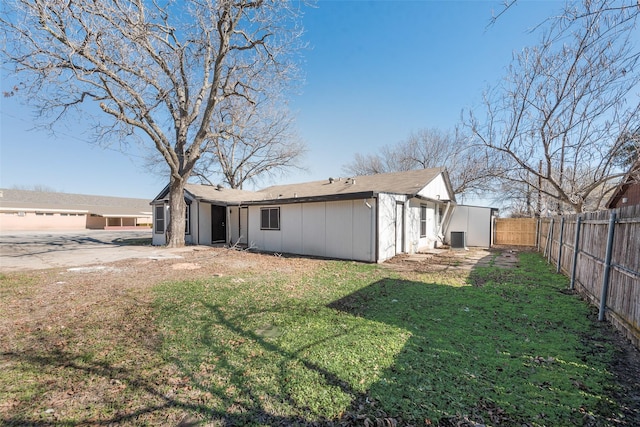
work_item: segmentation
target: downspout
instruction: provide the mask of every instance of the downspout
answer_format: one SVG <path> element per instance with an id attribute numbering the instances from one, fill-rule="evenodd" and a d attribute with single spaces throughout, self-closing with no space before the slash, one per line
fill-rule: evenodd
<path id="1" fill-rule="evenodd" d="M 380 208 L 378 195 L 374 193 L 373 198 L 375 201 L 375 216 L 374 221 L 375 219 L 374 228 L 375 250 L 375 262 L 378 263 L 380 258 L 379 251 L 380 251 L 379 244 L 379 212 Z"/>

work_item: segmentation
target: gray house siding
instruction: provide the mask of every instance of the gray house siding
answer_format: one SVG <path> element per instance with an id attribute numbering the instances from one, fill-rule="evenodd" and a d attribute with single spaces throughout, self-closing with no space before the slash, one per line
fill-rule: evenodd
<path id="1" fill-rule="evenodd" d="M 275 252 L 294 253 L 304 255 L 375 262 L 375 242 L 373 238 L 375 231 L 375 199 L 368 199 L 369 208 L 363 199 L 354 200 L 259 206 L 250 206 L 248 212 L 249 244 L 259 250 Z M 278 208 L 280 212 L 280 230 L 264 230 L 260 228 L 261 212 L 263 208 Z"/>

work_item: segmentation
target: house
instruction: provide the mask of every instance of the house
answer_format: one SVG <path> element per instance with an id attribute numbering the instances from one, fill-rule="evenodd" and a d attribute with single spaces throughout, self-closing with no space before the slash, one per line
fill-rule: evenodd
<path id="1" fill-rule="evenodd" d="M 296 184 L 273 186 L 254 192 L 201 185 L 187 184 L 184 197 L 187 203 L 185 240 L 189 243 L 208 245 L 218 243 L 247 245 L 264 251 L 373 262 L 381 262 L 401 253 L 412 253 L 441 245 L 443 241 L 443 224 L 453 210 L 455 199 L 446 170 L 442 167 L 413 171 L 334 179 Z M 168 216 L 168 186 L 152 201 L 154 218 L 153 245 L 166 244 L 166 220 Z"/>
<path id="2" fill-rule="evenodd" d="M 638 159 L 620 183 L 606 204 L 606 208 L 613 209 L 633 205 L 640 204 L 640 159 Z"/>
<path id="3" fill-rule="evenodd" d="M 100 229 L 127 229 L 144 227 L 150 229 L 152 216 L 149 206 L 149 200 L 140 199 L 37 191 L 6 189 L 0 189 L 0 231 L 67 230 Z"/>

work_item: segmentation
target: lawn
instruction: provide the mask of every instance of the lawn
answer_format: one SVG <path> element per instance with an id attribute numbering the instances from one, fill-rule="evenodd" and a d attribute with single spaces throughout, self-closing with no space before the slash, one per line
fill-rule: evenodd
<path id="1" fill-rule="evenodd" d="M 0 422 L 10 425 L 142 424 L 225 425 L 476 425 L 558 426 L 569 425 L 625 425 L 611 366 L 616 354 L 608 324 L 595 322 L 593 308 L 567 290 L 567 279 L 553 273 L 538 254 L 522 252 L 518 269 L 483 267 L 466 274 L 441 275 L 397 273 L 380 266 L 338 261 L 320 261 L 307 272 L 272 269 L 243 271 L 181 281 L 165 281 L 149 289 L 145 298 L 131 290 L 126 299 L 136 301 L 117 316 L 106 312 L 83 323 L 82 332 L 49 331 L 45 328 L 20 332 L 11 350 L 3 349 L 3 369 L 0 373 L 0 403 Z M 18 285 L 13 276 L 2 276 L 3 298 Z M 33 341 L 45 340 L 48 344 L 35 351 Z M 55 402 L 66 399 L 74 402 L 56 406 Z"/>
<path id="2" fill-rule="evenodd" d="M 393 419 L 400 422 L 422 425 L 452 418 L 468 417 L 487 423 L 507 422 L 519 425 L 580 425 L 592 419 L 603 423 L 616 414 L 616 405 L 606 396 L 612 382 L 606 366 L 613 353 L 601 335 L 600 326 L 592 321 L 592 310 L 575 296 L 566 294 L 567 280 L 551 272 L 537 254 L 522 254 L 520 269 L 504 270 L 493 267 L 477 269 L 468 280 L 481 286 L 446 285 L 394 277 L 374 266 L 336 262 L 294 283 L 280 274 L 165 284 L 157 289 L 156 307 L 163 338 L 161 351 L 166 359 L 178 365 L 190 382 L 183 399 L 202 398 L 201 416 L 218 418 L 235 425 L 256 421 L 271 425 L 298 421 L 330 420 L 347 416 L 363 419 Z"/>

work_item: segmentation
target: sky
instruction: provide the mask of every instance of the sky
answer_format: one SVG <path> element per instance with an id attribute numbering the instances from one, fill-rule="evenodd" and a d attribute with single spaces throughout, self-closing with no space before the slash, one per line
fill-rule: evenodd
<path id="1" fill-rule="evenodd" d="M 304 40 L 310 45 L 303 53 L 301 68 L 304 79 L 299 91 L 289 102 L 297 120 L 297 131 L 309 149 L 301 164 L 305 169 L 256 183 L 255 187 L 326 179 L 344 175 L 344 166 L 353 160 L 355 154 L 375 153 L 383 146 L 398 143 L 415 131 L 426 128 L 451 129 L 460 121 L 461 112 L 479 107 L 483 90 L 496 84 L 504 75 L 514 53 L 539 39 L 530 30 L 561 8 L 561 1 L 521 0 L 493 25 L 489 25 L 492 15 L 501 10 L 502 1 L 447 1 L 415 0 L 411 1 L 319 0 L 314 8 L 307 8 L 301 23 L 305 29 Z M 22 188 L 45 187 L 53 191 L 72 193 L 152 199 L 163 189 L 168 178 L 150 173 L 144 166 L 143 153 L 134 151 L 123 153 L 117 147 L 103 148 L 82 137 L 86 124 L 79 120 L 65 122 L 55 135 L 34 129 L 34 112 L 22 104 L 20 97 L 0 98 L 0 188 Z M 7 79 L 3 78 L 2 91 L 7 90 Z"/>

